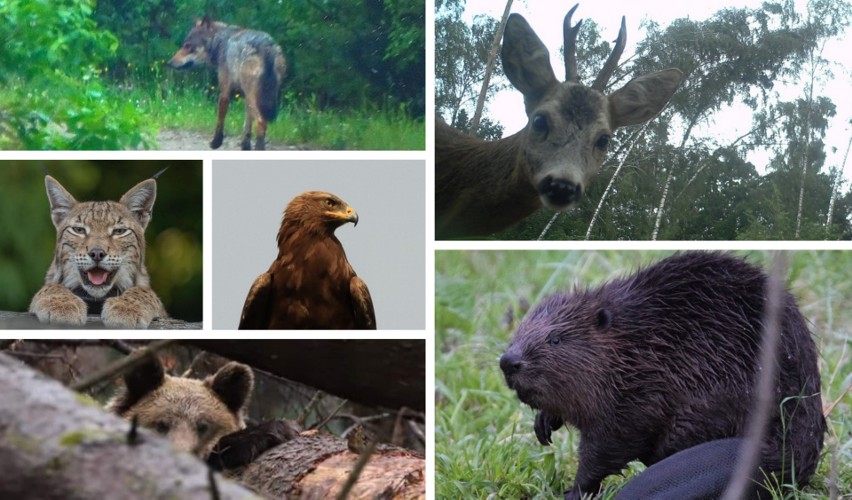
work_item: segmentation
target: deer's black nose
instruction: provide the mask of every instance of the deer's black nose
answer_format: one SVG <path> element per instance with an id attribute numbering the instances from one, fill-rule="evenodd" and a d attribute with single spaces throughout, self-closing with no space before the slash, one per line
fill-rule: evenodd
<path id="1" fill-rule="evenodd" d="M 578 201 L 581 197 L 582 191 L 582 187 L 578 184 L 565 179 L 555 178 L 550 174 L 539 182 L 538 187 L 539 193 L 546 198 L 550 205 L 556 208 L 564 208 Z"/>

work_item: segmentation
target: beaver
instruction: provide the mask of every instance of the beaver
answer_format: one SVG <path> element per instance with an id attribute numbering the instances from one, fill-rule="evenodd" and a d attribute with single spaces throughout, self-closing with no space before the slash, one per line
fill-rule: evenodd
<path id="1" fill-rule="evenodd" d="M 499 362 L 509 388 L 515 390 L 519 399 L 538 411 L 534 425 L 537 438 L 544 445 L 551 443 L 551 432 L 568 423 L 580 431 L 579 464 L 574 484 L 564 497 L 574 499 L 598 491 L 604 477 L 620 472 L 632 459 L 650 466 L 678 452 L 719 439 L 724 452 L 734 449 L 728 444 L 742 439 L 753 402 L 753 388 L 759 368 L 759 349 L 767 274 L 741 257 L 719 252 L 686 252 L 670 256 L 625 278 L 613 280 L 598 287 L 550 296 L 526 316 Z M 760 468 L 780 482 L 806 484 L 816 469 L 826 425 L 823 417 L 816 347 L 794 297 L 784 291 L 778 353 L 779 373 L 775 386 L 775 403 L 761 452 Z M 725 476 L 733 472 L 733 463 L 716 464 Z M 700 450 L 684 455 L 700 461 Z"/>

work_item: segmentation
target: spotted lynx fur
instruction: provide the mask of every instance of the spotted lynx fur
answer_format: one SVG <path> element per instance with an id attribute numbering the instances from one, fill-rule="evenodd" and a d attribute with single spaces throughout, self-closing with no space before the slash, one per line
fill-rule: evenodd
<path id="1" fill-rule="evenodd" d="M 48 175 L 45 179 L 47 194 L 50 202 L 52 219 L 58 233 L 54 259 L 47 272 L 45 284 L 32 299 L 30 310 L 41 322 L 68 325 L 85 325 L 88 313 L 99 315 L 107 328 L 147 328 L 153 319 L 167 316 L 162 302 L 150 287 L 148 274 L 144 262 L 146 245 L 143 233 L 151 218 L 156 194 L 156 180 L 149 179 L 139 183 L 122 196 L 118 202 L 110 201 L 78 202 L 58 181 Z"/>

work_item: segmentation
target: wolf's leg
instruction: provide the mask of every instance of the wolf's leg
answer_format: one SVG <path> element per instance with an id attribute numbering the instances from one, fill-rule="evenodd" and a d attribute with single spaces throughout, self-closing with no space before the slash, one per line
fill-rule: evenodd
<path id="1" fill-rule="evenodd" d="M 233 90 L 232 83 L 227 66 L 221 65 L 218 70 L 218 81 L 220 89 L 217 112 L 217 123 L 213 139 L 210 144 L 212 149 L 216 149 L 220 147 L 223 141 L 224 133 L 223 129 L 225 117 L 227 113 L 231 95 Z"/>
<path id="2" fill-rule="evenodd" d="M 265 138 L 267 126 L 267 122 L 259 112 L 257 113 L 256 128 L 256 139 L 255 150 L 265 150 Z"/>
<path id="3" fill-rule="evenodd" d="M 246 96 L 245 103 L 245 119 L 241 145 L 242 150 L 251 150 L 251 134 L 252 124 L 253 104 L 249 97 L 250 94 Z"/>
<path id="4" fill-rule="evenodd" d="M 35 314 L 42 323 L 55 323 L 73 325 L 85 325 L 87 320 L 87 307 L 84 301 L 60 284 L 47 284 L 38 291 L 31 301 L 29 311 Z"/>
<path id="5" fill-rule="evenodd" d="M 151 288 L 135 286 L 129 288 L 120 295 L 106 300 L 104 304 L 101 316 L 105 326 L 109 328 L 147 328 L 152 320 L 159 317 L 165 317 L 166 313 L 163 305 L 159 298 Z"/>
<path id="6" fill-rule="evenodd" d="M 219 148 L 223 142 L 224 132 L 223 130 L 225 117 L 227 112 L 230 100 L 230 96 L 229 93 L 220 93 L 218 104 L 218 111 L 216 128 L 210 146 L 213 150 Z"/>

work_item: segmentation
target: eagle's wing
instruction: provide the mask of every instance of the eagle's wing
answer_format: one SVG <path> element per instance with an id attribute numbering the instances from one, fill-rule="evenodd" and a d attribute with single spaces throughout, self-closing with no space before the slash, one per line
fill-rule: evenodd
<path id="1" fill-rule="evenodd" d="M 352 297 L 356 325 L 355 329 L 376 329 L 376 322 L 374 309 L 371 297 L 369 291 L 365 282 L 357 276 L 353 276 L 350 281 L 350 293 Z"/>
<path id="2" fill-rule="evenodd" d="M 238 329 L 264 329 L 268 328 L 270 298 L 272 294 L 272 274 L 267 272 L 259 275 L 253 283 L 245 302 L 242 312 Z"/>

